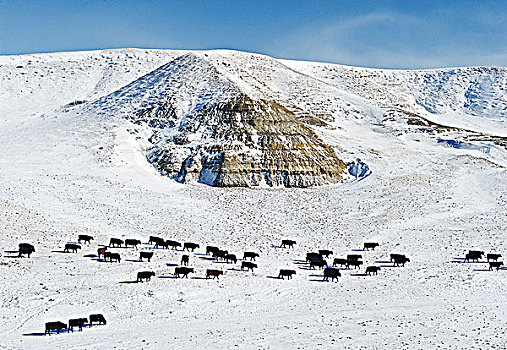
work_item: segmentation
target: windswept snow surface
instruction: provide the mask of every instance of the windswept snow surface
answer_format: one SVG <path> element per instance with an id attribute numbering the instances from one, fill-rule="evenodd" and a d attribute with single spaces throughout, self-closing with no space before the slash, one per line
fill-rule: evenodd
<path id="1" fill-rule="evenodd" d="M 507 137 L 507 67 L 474 67 L 422 70 L 392 70 L 364 68 L 312 62 L 281 60 L 285 64 L 293 69 L 319 79 L 333 86 L 337 86 L 385 106 L 395 106 L 408 109 L 422 115 L 430 121 L 449 126 L 503 137 Z"/>
<path id="2" fill-rule="evenodd" d="M 405 84 L 424 72 L 388 73 L 399 77 L 400 88 L 392 89 L 385 70 L 369 70 L 378 89 L 364 96 L 354 87 L 366 82 L 343 73 L 317 74 L 316 66 L 338 69 L 336 65 L 278 61 L 264 56 L 228 51 L 197 52 L 219 73 L 244 91 L 293 102 L 301 107 L 316 101 L 329 107 L 328 127 L 315 127 L 324 140 L 352 162 L 360 158 L 372 174 L 337 185 L 306 189 L 216 188 L 200 184 L 182 185 L 161 175 L 145 160 L 150 130 L 119 116 L 91 112 L 90 105 L 136 81 L 188 52 L 149 50 L 114 50 L 92 52 L 0 57 L 0 301 L 0 349 L 156 349 L 181 348 L 304 349 L 308 348 L 393 349 L 507 349 L 507 270 L 489 271 L 486 263 L 462 263 L 465 252 L 472 248 L 507 255 L 507 182 L 505 149 L 489 140 L 490 153 L 471 147 L 455 147 L 439 140 L 458 140 L 467 134 L 461 130 L 434 135 L 383 122 L 381 98 L 388 104 L 399 98 L 401 106 L 428 93 L 424 109 L 443 116 L 449 107 L 438 107 L 438 97 L 421 84 L 420 91 Z M 331 249 L 337 258 L 352 253 L 362 254 L 366 265 L 382 266 L 378 276 L 363 276 L 364 268 L 343 270 L 339 282 L 322 282 L 322 270 L 310 270 L 303 262 L 308 251 Z M 500 137 L 505 130 L 505 110 L 497 110 L 505 100 L 505 68 L 501 80 L 493 75 L 474 86 L 487 86 L 488 96 L 480 93 L 479 104 L 496 113 L 482 114 L 478 108 L 457 108 L 457 112 L 492 121 L 496 126 L 487 132 Z M 187 279 L 170 278 L 183 252 L 153 248 L 147 242 L 150 235 L 201 244 L 195 253 L 187 253 L 196 272 Z M 152 262 L 137 262 L 139 251 L 129 248 L 110 248 L 122 256 L 121 264 L 100 262 L 95 256 L 98 245 L 107 245 L 111 237 L 142 239 L 142 249 L 155 252 Z M 88 316 L 103 312 L 109 324 L 58 335 L 43 336 L 45 322 Z M 206 245 L 217 245 L 241 257 L 246 250 L 259 252 L 255 273 L 242 271 L 239 264 L 215 263 L 203 254 Z M 78 234 L 90 234 L 96 239 L 77 253 L 61 253 L 66 242 L 76 242 Z M 15 258 L 18 244 L 31 241 L 37 251 L 29 258 Z M 389 253 L 404 253 L 412 260 L 404 267 L 391 267 Z M 148 283 L 132 283 L 138 271 L 152 270 L 158 275 Z M 203 279 L 207 267 L 225 270 L 219 281 Z M 293 280 L 278 280 L 279 268 L 296 269 Z M 367 240 L 381 243 L 375 251 L 355 252 Z M 284 238 L 298 241 L 294 249 L 276 248 Z M 451 107 L 458 98 L 443 92 Z M 367 71 L 362 68 L 346 68 L 352 71 Z M 454 82 L 445 89 L 458 89 Z M 434 72 L 444 76 L 449 69 Z M 89 102 L 68 106 L 77 100 Z"/>

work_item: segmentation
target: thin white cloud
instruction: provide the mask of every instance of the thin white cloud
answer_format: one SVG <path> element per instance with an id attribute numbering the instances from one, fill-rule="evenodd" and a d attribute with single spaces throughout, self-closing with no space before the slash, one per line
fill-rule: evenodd
<path id="1" fill-rule="evenodd" d="M 502 45 L 487 48 L 475 47 L 473 42 L 468 43 L 461 33 L 447 32 L 446 24 L 430 18 L 423 18 L 395 12 L 376 12 L 340 20 L 315 23 L 299 28 L 281 41 L 273 45 L 270 49 L 275 56 L 333 62 L 346 64 L 379 67 L 404 68 L 422 68 L 471 65 L 506 65 L 507 52 Z M 485 21 L 487 17 L 481 13 L 479 19 Z"/>

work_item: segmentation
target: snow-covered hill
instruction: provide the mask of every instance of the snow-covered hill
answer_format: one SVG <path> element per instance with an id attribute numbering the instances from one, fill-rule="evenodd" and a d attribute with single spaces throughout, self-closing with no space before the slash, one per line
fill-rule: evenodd
<path id="1" fill-rule="evenodd" d="M 507 161 L 506 150 L 506 68 L 465 68 L 412 71 L 377 70 L 320 63 L 279 60 L 261 55 L 231 51 L 179 51 L 126 49 L 85 52 L 0 57 L 0 299 L 0 349 L 73 348 L 273 348 L 505 348 L 507 270 L 487 271 L 487 263 L 461 263 L 468 248 L 506 254 Z M 379 241 L 379 249 L 362 253 L 365 265 L 381 266 L 379 276 L 364 276 L 364 269 L 342 269 L 340 282 L 322 283 L 322 271 L 309 269 L 303 261 L 307 252 L 330 248 L 338 258 L 357 251 L 365 241 Z M 201 244 L 189 262 L 196 272 L 187 279 L 169 279 L 184 252 L 152 248 L 147 242 L 150 235 Z M 109 324 L 59 336 L 40 336 L 45 322 L 85 316 L 103 312 Z M 98 245 L 107 245 L 111 237 L 141 239 L 142 249 L 156 253 L 151 262 L 137 262 L 138 250 L 110 247 L 122 256 L 121 264 L 100 262 L 96 257 Z M 254 273 L 240 270 L 240 264 L 225 264 L 211 260 L 203 254 L 205 245 L 221 246 L 241 258 L 245 250 L 261 253 Z M 66 242 L 74 242 L 84 232 L 96 238 L 78 254 L 61 253 Z M 36 251 L 30 259 L 13 258 L 20 242 L 34 243 Z M 391 267 L 389 253 L 406 253 L 412 261 L 404 267 Z M 147 283 L 128 283 L 142 270 L 153 270 L 157 276 Z M 297 270 L 292 281 L 275 279 L 281 267 Z M 223 269 L 220 281 L 202 279 L 207 268 Z M 294 249 L 276 248 L 285 237 L 298 241 Z M 239 184 L 253 188 L 206 186 L 195 181 L 213 185 Z M 284 168 L 293 170 L 292 177 L 281 176 Z"/>

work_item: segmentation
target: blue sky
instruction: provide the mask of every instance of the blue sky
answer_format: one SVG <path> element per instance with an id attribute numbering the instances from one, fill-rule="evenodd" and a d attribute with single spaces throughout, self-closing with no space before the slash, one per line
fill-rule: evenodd
<path id="1" fill-rule="evenodd" d="M 476 65 L 507 66 L 507 0 L 490 1 L 486 0 L 438 1 L 410 0 L 401 1 L 379 0 L 328 1 L 294 0 L 219 1 L 105 0 L 25 0 L 0 0 L 0 54 L 14 54 L 127 47 L 199 49 L 225 48 L 264 53 L 275 57 L 322 61 L 373 67 L 414 68 Z"/>

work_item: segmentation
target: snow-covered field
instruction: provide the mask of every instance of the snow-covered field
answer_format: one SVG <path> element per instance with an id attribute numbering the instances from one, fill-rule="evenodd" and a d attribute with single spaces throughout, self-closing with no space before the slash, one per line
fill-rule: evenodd
<path id="1" fill-rule="evenodd" d="M 64 106 L 75 101 L 96 101 L 184 53 L 175 51 L 122 50 L 65 54 L 0 57 L 0 349 L 136 349 L 203 348 L 290 349 L 324 348 L 377 349 L 507 349 L 507 269 L 489 272 L 487 263 L 462 263 L 469 248 L 501 253 L 507 260 L 507 178 L 505 149 L 486 141 L 494 151 L 487 154 L 476 149 L 443 147 L 433 135 L 379 124 L 378 104 L 372 103 L 368 118 L 341 117 L 340 106 L 356 102 L 358 111 L 365 108 L 364 96 L 353 97 L 353 87 L 337 97 L 334 129 L 319 130 L 324 140 L 340 149 L 346 157 L 360 157 L 373 171 L 363 180 L 309 189 L 217 188 L 196 184 L 183 185 L 161 176 L 145 159 L 146 128 L 117 117 Z M 379 249 L 362 253 L 366 265 L 382 266 L 378 276 L 363 276 L 364 270 L 343 270 L 339 282 L 322 282 L 322 270 L 310 270 L 301 261 L 310 250 L 331 249 L 338 258 L 354 252 L 366 241 L 379 241 Z M 291 72 L 274 76 L 239 63 L 235 71 L 251 69 L 251 77 L 241 73 L 242 81 L 257 81 L 260 75 L 270 76 L 267 90 L 274 96 L 298 96 L 298 86 L 283 91 L 283 79 L 298 80 L 290 75 L 304 70 L 306 87 L 322 80 L 311 63 L 292 63 Z M 187 279 L 170 278 L 183 252 L 157 249 L 147 244 L 150 234 L 202 246 L 189 259 L 196 272 Z M 139 252 L 131 248 L 111 248 L 122 255 L 121 264 L 100 262 L 96 257 L 98 245 L 107 245 L 111 237 L 141 239 L 142 249 L 156 252 L 151 262 L 136 262 Z M 109 324 L 68 334 L 43 336 L 45 322 L 83 317 L 102 312 Z M 255 273 L 242 271 L 239 264 L 218 263 L 203 254 L 205 245 L 220 246 L 241 257 L 246 250 L 259 252 Z M 482 104 L 496 113 L 481 124 L 491 135 L 505 136 L 505 110 L 497 110 L 506 99 L 505 91 L 490 83 L 488 93 L 494 90 L 494 97 Z M 66 242 L 76 242 L 78 234 L 91 234 L 95 240 L 78 253 L 61 253 Z M 34 243 L 36 251 L 31 258 L 14 258 L 20 242 Z M 391 267 L 389 253 L 404 253 L 412 260 L 404 267 Z M 147 283 L 134 283 L 137 271 L 152 270 L 158 275 Z M 203 279 L 206 268 L 219 268 L 225 272 L 219 281 Z M 276 279 L 280 268 L 294 269 L 297 273 L 292 280 Z M 294 249 L 276 248 L 284 238 L 297 240 Z M 229 54 L 229 60 L 246 53 L 216 52 L 216 62 Z M 434 118 L 451 113 L 446 106 Z M 328 64 L 330 70 L 349 68 Z M 327 94 L 336 90 L 329 81 Z M 481 117 L 474 108 L 473 118 Z M 505 77 L 496 82 L 505 85 Z"/>

